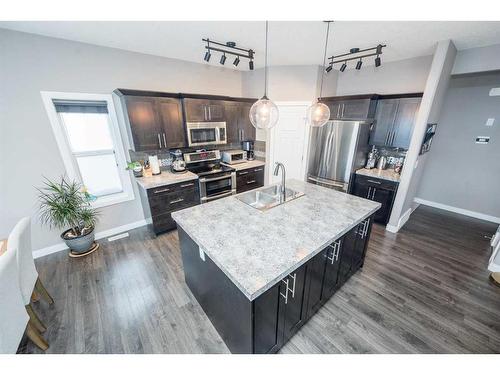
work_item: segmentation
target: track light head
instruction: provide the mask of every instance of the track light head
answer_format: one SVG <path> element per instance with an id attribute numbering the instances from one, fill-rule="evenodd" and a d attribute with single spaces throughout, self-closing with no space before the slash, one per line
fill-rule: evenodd
<path id="1" fill-rule="evenodd" d="M 341 72 L 344 72 L 347 67 L 347 65 L 345 61 L 341 66 L 340 69 Z"/>
<path id="2" fill-rule="evenodd" d="M 377 54 L 377 57 L 375 59 L 375 67 L 379 67 L 381 64 L 381 59 Z"/>
<path id="3" fill-rule="evenodd" d="M 328 73 L 333 69 L 333 64 L 331 64 L 327 66 L 325 70 L 327 74 Z"/>
<path id="4" fill-rule="evenodd" d="M 380 55 L 382 52 L 383 45 L 379 44 L 378 46 L 377 44 L 376 51 L 377 55 Z"/>
<path id="5" fill-rule="evenodd" d="M 208 50 L 207 50 L 204 57 L 204 61 L 209 62 L 211 55 L 210 51 Z"/>
<path id="6" fill-rule="evenodd" d="M 239 56 L 237 56 L 233 63 L 234 66 L 238 66 L 238 65 L 240 61 Z"/>
<path id="7" fill-rule="evenodd" d="M 250 70 L 254 70 L 254 64 L 253 60 L 250 60 L 249 63 L 249 68 Z"/>
<path id="8" fill-rule="evenodd" d="M 220 59 L 220 64 L 223 65 L 225 64 L 226 58 L 225 54 L 223 54 Z"/>
<path id="9" fill-rule="evenodd" d="M 360 59 L 357 63 L 355 68 L 357 69 L 355 70 L 360 70 L 362 65 L 362 60 Z"/>

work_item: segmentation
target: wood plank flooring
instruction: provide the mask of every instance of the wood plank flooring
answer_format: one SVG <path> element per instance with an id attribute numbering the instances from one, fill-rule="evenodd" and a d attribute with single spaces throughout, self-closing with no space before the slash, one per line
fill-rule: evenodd
<path id="1" fill-rule="evenodd" d="M 489 255 L 489 240 L 483 237 L 496 231 L 496 225 L 426 207 L 419 207 L 405 227 L 397 234 L 386 232 L 383 226 L 374 225 L 364 268 L 351 278 L 282 349 L 280 353 L 500 353 L 500 289 L 489 282 L 486 266 Z M 42 280 L 57 302 L 49 307 L 43 301 L 35 303 L 35 309 L 48 327 L 45 337 L 50 343 L 49 353 L 228 353 L 228 349 L 185 284 L 176 230 L 155 238 L 145 227 L 130 231 L 130 237 L 113 242 L 102 241 L 102 246 L 97 252 L 84 259 L 71 259 L 64 252 L 38 259 L 37 266 Z M 34 345 L 25 341 L 20 348 L 20 353 L 41 353 Z"/>

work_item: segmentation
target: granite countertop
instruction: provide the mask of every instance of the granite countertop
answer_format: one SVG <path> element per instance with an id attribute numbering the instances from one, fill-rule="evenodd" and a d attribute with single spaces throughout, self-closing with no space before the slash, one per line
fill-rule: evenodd
<path id="1" fill-rule="evenodd" d="M 358 174 L 366 176 L 378 178 L 391 181 L 398 182 L 400 181 L 400 174 L 396 173 L 392 168 L 390 169 L 380 170 L 376 168 L 370 169 L 363 168 L 356 171 L 356 174 Z"/>
<path id="2" fill-rule="evenodd" d="M 221 163 L 222 164 L 231 167 L 238 171 L 238 170 L 242 170 L 261 166 L 265 166 L 265 161 L 259 160 L 251 160 L 253 161 L 249 161 L 242 163 L 233 164 Z"/>
<path id="3" fill-rule="evenodd" d="M 296 180 L 289 180 L 286 186 L 305 193 L 306 195 L 266 211 L 260 211 L 245 204 L 233 196 L 172 213 L 172 216 L 177 223 L 251 301 L 256 298 L 294 270 L 317 254 L 329 244 L 343 235 L 364 219 L 372 214 L 380 207 L 378 203 L 330 189 Z"/>
<path id="4" fill-rule="evenodd" d="M 153 176 L 145 176 L 136 178 L 136 182 L 145 190 L 158 187 L 177 183 L 187 181 L 198 179 L 197 175 L 189 171 L 185 173 L 176 174 L 166 170 L 162 170 L 161 174 Z"/>

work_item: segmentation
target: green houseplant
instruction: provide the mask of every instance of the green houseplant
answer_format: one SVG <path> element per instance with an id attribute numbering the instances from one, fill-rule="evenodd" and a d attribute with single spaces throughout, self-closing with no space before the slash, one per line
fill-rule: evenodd
<path id="1" fill-rule="evenodd" d="M 85 253 L 92 247 L 95 238 L 94 229 L 99 214 L 98 211 L 91 207 L 92 196 L 78 183 L 74 181 L 68 181 L 62 176 L 60 182 L 56 182 L 46 179 L 42 188 L 38 189 L 39 193 L 40 209 L 40 218 L 42 223 L 52 228 L 66 229 L 61 236 L 69 248 L 76 253 Z"/>

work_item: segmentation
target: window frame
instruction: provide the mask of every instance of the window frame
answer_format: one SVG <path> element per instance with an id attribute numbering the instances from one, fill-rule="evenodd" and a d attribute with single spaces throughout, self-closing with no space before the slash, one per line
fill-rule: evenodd
<path id="1" fill-rule="evenodd" d="M 73 93 L 62 92 L 40 91 L 42 99 L 51 124 L 52 128 L 65 168 L 67 176 L 71 179 L 83 183 L 80 173 L 75 155 L 71 149 L 70 142 L 66 134 L 62 120 L 56 110 L 53 100 L 101 101 L 106 102 L 108 114 L 110 129 L 118 171 L 122 185 L 124 191 L 99 197 L 94 201 L 91 202 L 92 207 L 97 208 L 103 207 L 134 200 L 135 196 L 130 172 L 126 170 L 127 164 L 127 159 L 125 155 L 125 148 L 123 143 L 119 124 L 112 96 L 113 95 L 107 94 Z"/>

